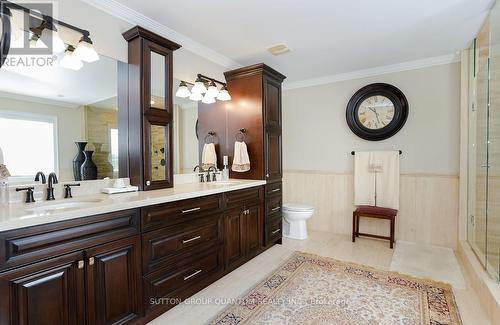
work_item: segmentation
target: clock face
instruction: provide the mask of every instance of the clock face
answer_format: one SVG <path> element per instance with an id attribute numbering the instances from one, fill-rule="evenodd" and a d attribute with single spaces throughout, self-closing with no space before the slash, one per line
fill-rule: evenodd
<path id="1" fill-rule="evenodd" d="M 361 122 L 361 125 L 368 129 L 373 130 L 378 130 L 383 128 L 390 124 L 393 119 L 395 114 L 395 110 L 393 102 L 388 98 L 381 95 L 377 95 L 366 98 L 359 106 L 357 113 L 358 120 Z"/>
<path id="2" fill-rule="evenodd" d="M 346 120 L 349 127 L 354 133 L 363 139 L 371 141 L 379 141 L 387 139 L 394 135 L 405 125 L 409 111 L 407 99 L 399 89 L 389 84 L 381 83 L 375 83 L 366 86 L 358 90 L 350 99 L 346 109 Z"/>

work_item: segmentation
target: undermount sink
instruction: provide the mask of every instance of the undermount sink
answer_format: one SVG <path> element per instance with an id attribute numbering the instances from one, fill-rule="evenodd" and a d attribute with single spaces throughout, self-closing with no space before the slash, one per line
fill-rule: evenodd
<path id="1" fill-rule="evenodd" d="M 102 201 L 102 199 L 90 199 L 84 200 L 65 202 L 57 203 L 46 203 L 40 204 L 36 206 L 25 209 L 26 211 L 33 212 L 51 212 L 64 210 L 80 208 L 88 206 L 92 204 L 98 203 Z"/>
<path id="2" fill-rule="evenodd" d="M 214 182 L 208 183 L 207 184 L 219 186 L 225 186 L 236 185 L 241 183 L 241 181 L 218 181 Z"/>

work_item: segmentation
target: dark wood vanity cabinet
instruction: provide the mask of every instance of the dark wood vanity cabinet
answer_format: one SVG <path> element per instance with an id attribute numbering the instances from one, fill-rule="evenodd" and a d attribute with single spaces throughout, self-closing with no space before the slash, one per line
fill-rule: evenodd
<path id="1" fill-rule="evenodd" d="M 140 241 L 137 210 L 128 210 L 108 214 L 9 231 L 0 234 L 0 301 L 0 324 L 120 324 L 139 319 L 142 315 L 140 276 Z M 11 264 L 17 267 L 10 268 Z"/>
<path id="2" fill-rule="evenodd" d="M 172 149 L 173 107 L 172 87 L 173 79 L 173 52 L 181 46 L 143 28 L 136 26 L 122 35 L 129 43 L 127 83 L 120 84 L 119 93 L 128 97 L 127 107 L 122 107 L 119 111 L 119 120 L 120 130 L 126 130 L 127 141 L 120 141 L 120 166 L 126 168 L 132 185 L 136 185 L 142 190 L 149 190 L 173 187 L 173 153 Z"/>

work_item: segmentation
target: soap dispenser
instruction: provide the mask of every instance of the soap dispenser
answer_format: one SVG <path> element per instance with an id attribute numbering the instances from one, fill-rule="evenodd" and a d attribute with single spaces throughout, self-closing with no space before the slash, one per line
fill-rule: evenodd
<path id="1" fill-rule="evenodd" d="M 229 179 L 228 159 L 228 156 L 224 156 L 223 159 L 223 164 L 222 177 L 222 181 L 228 181 Z"/>

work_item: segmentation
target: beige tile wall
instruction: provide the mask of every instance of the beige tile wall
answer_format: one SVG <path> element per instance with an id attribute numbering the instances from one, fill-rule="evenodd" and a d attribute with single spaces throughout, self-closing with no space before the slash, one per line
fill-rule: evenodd
<path id="1" fill-rule="evenodd" d="M 431 244 L 453 248 L 456 249 L 458 230 L 458 196 L 459 180 L 457 175 L 403 174 L 401 178 L 400 199 L 400 209 L 396 222 L 396 239 Z M 342 174 L 317 171 L 295 171 L 287 170 L 284 175 L 284 202 L 290 202 L 308 204 L 315 207 L 316 213 L 308 222 L 309 229 L 341 234 L 351 234 L 352 228 L 353 195 L 354 191 L 352 174 Z M 388 235 L 389 227 L 388 222 L 383 220 L 371 220 L 364 217 L 360 226 L 360 231 L 384 235 Z"/>

